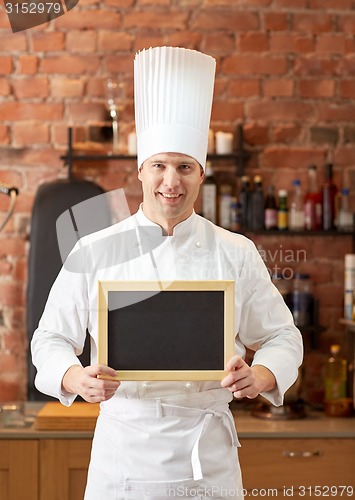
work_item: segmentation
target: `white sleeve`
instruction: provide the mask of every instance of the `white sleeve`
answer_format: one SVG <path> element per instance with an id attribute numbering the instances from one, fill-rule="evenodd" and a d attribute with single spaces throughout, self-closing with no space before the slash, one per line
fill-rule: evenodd
<path id="1" fill-rule="evenodd" d="M 274 374 L 277 384 L 276 389 L 261 394 L 273 404 L 279 407 L 283 402 L 284 393 L 295 381 L 298 375 L 298 369 L 303 359 L 303 343 L 301 334 L 294 324 L 292 314 L 286 305 L 282 296 L 272 282 L 268 271 L 261 257 L 254 244 L 250 241 L 250 247 L 247 251 L 239 279 L 236 284 L 237 300 L 237 316 L 239 312 L 239 341 L 255 352 L 252 364 L 257 364 L 265 366 Z"/>
<path id="2" fill-rule="evenodd" d="M 63 404 L 69 406 L 78 395 L 62 392 L 62 379 L 66 371 L 73 365 L 81 365 L 77 356 L 81 354 L 85 342 L 89 310 L 86 279 L 84 273 L 73 273 L 68 271 L 63 267 L 53 285 L 48 297 L 46 305 L 38 327 L 34 333 L 31 343 L 32 360 L 37 370 L 35 384 L 38 390 L 43 393 L 59 399 Z"/>

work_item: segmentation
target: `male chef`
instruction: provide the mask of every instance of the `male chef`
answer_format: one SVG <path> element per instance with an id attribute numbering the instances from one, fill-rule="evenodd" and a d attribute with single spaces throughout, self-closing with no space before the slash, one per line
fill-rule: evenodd
<path id="1" fill-rule="evenodd" d="M 157 47 L 137 53 L 134 65 L 135 109 L 138 150 L 138 176 L 142 184 L 143 201 L 137 213 L 109 228 L 84 238 L 80 245 L 95 248 L 96 242 L 112 241 L 111 236 L 137 230 L 139 248 L 140 238 L 149 238 L 150 230 L 160 237 L 159 245 L 128 260 L 123 258 L 124 244 L 103 252 L 103 245 L 88 272 L 73 272 L 64 265 L 51 290 L 46 307 L 32 341 L 33 362 L 37 368 L 36 386 L 41 391 L 57 398 L 65 405 L 70 405 L 79 394 L 87 401 L 101 403 L 94 437 L 85 500 L 166 500 L 170 498 L 227 500 L 244 498 L 238 455 L 238 440 L 229 404 L 233 396 L 254 398 L 260 394 L 276 405 L 282 405 L 283 395 L 295 380 L 302 360 L 302 340 L 289 311 L 273 284 L 253 243 L 245 237 L 220 228 L 194 213 L 194 205 L 204 176 L 215 73 L 215 59 L 193 50 L 168 47 Z M 115 376 L 113 368 L 97 364 L 97 280 L 158 280 L 164 282 L 179 280 L 235 280 L 235 354 L 227 365 L 227 375 L 222 381 L 124 382 L 101 379 L 98 375 Z M 77 357 L 82 350 L 87 329 L 92 337 L 92 365 L 82 367 Z M 246 347 L 256 352 L 250 367 L 244 360 Z"/>

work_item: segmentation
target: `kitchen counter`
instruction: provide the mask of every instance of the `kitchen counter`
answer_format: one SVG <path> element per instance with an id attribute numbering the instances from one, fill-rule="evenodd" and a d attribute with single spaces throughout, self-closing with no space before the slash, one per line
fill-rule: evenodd
<path id="1" fill-rule="evenodd" d="M 246 411 L 243 409 L 232 408 L 234 418 L 239 438 L 242 439 L 257 439 L 300 438 L 304 439 L 311 438 L 346 438 L 355 439 L 355 418 L 335 418 L 325 416 L 323 412 L 311 412 L 305 418 L 296 420 L 272 420 L 257 418 L 251 415 L 250 411 Z M 93 430 L 37 430 L 35 424 L 35 416 L 41 407 L 43 403 L 28 403 L 26 406 L 26 422 L 23 428 L 0 428 L 0 439 L 91 439 L 93 435 Z"/>

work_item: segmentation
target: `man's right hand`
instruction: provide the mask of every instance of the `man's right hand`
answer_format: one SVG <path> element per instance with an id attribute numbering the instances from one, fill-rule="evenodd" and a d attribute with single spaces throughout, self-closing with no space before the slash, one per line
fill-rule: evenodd
<path id="1" fill-rule="evenodd" d="M 98 378 L 98 375 L 113 377 L 117 376 L 115 370 L 104 365 L 100 365 L 96 365 L 88 366 L 84 368 L 79 365 L 72 365 L 63 376 L 62 385 L 64 390 L 70 393 L 79 395 L 86 401 L 92 403 L 102 402 L 108 400 L 114 395 L 120 384 L 120 382 L 116 380 L 107 380 Z"/>

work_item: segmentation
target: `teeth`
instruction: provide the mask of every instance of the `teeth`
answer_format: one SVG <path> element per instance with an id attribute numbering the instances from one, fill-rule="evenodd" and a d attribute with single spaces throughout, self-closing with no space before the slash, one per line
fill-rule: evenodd
<path id="1" fill-rule="evenodd" d="M 179 194 L 169 193 L 160 193 L 164 196 L 162 197 L 171 198 L 176 198 L 180 195 Z"/>

